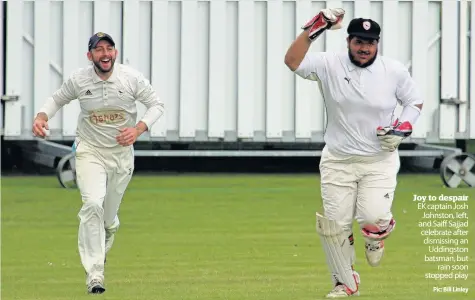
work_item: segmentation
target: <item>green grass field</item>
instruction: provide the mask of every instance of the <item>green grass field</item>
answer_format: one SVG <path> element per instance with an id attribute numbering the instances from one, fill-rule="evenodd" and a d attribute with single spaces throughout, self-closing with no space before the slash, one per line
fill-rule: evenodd
<path id="1" fill-rule="evenodd" d="M 302 175 L 217 175 L 213 176 L 136 176 L 131 183 L 120 211 L 121 226 L 106 265 L 106 294 L 94 296 L 86 294 L 83 271 L 77 251 L 77 213 L 81 204 L 78 190 L 61 189 L 55 177 L 2 177 L 2 273 L 1 284 L 2 300 L 24 299 L 59 300 L 88 299 L 95 296 L 104 299 L 154 299 L 173 300 L 177 299 L 282 300 L 296 299 L 300 300 L 321 299 L 331 288 L 322 248 L 315 230 L 315 211 L 321 209 L 318 176 Z M 450 189 L 444 188 L 438 175 L 400 175 L 393 211 L 397 222 L 396 230 L 387 242 L 386 254 L 378 268 L 370 268 L 365 261 L 362 238 L 356 230 L 357 267 L 362 279 L 360 299 L 424 300 L 429 299 L 475 299 L 475 228 L 472 221 L 475 216 L 475 189 L 464 188 Z M 425 273 L 448 273 L 437 270 L 437 263 L 424 262 L 424 255 L 428 253 L 428 246 L 424 244 L 417 224 L 423 213 L 412 200 L 414 195 L 469 195 L 470 263 L 454 263 L 468 266 L 467 280 L 431 280 L 423 278 Z M 468 293 L 434 293 L 433 286 L 458 286 L 470 289 Z"/>

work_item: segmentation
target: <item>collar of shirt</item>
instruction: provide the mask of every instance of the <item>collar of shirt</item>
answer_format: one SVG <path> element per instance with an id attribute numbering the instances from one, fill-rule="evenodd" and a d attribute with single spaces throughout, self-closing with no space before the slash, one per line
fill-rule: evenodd
<path id="1" fill-rule="evenodd" d="M 111 83 L 116 81 L 118 76 L 119 69 L 118 65 L 115 65 L 113 69 L 113 71 L 110 77 L 106 80 L 102 80 L 97 74 L 94 67 L 91 69 L 93 81 L 94 83 L 98 83 L 104 81 L 111 82 Z"/>
<path id="2" fill-rule="evenodd" d="M 377 57 L 375 61 L 369 66 L 365 68 L 360 68 L 356 66 L 356 65 L 352 63 L 347 53 L 345 56 L 346 65 L 348 69 L 348 71 L 350 71 L 351 72 L 357 69 L 357 68 L 361 70 L 366 70 L 372 73 L 376 70 L 376 67 L 377 65 L 380 61 L 379 52 Z"/>

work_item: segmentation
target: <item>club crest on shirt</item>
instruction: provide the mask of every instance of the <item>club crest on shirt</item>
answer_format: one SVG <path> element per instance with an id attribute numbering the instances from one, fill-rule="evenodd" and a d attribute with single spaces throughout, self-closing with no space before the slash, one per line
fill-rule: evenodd
<path id="1" fill-rule="evenodd" d="M 116 124 L 121 123 L 126 120 L 126 116 L 124 112 L 119 110 L 101 110 L 99 111 L 94 111 L 90 112 L 89 118 L 91 123 L 96 125 L 109 124 Z"/>

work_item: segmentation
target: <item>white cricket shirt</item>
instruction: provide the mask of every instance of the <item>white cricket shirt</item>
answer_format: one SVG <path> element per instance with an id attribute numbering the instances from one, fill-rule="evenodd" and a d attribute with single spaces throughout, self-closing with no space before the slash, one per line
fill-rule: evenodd
<path id="1" fill-rule="evenodd" d="M 100 79 L 94 70 L 93 66 L 79 69 L 70 76 L 45 104 L 40 111 L 45 113 L 50 120 L 59 109 L 73 100 L 78 99 L 81 110 L 78 118 L 77 135 L 91 144 L 98 147 L 114 147 L 118 146 L 116 139 L 119 129 L 136 126 L 137 112 L 136 100 L 142 103 L 148 108 L 141 120 L 150 129 L 154 122 L 163 114 L 164 106 L 148 80 L 139 72 L 128 66 L 116 63 L 109 79 L 105 80 Z"/>
<path id="2" fill-rule="evenodd" d="M 423 103 L 407 68 L 399 62 L 389 58 L 378 56 L 374 63 L 366 68 L 360 68 L 351 63 L 348 53 L 308 52 L 295 73 L 305 79 L 319 82 L 320 87 L 325 103 L 328 119 L 324 137 L 327 148 L 334 153 L 342 155 L 361 155 L 366 156 L 382 152 L 381 146 L 376 134 L 377 126 L 386 126 L 391 124 L 394 111 L 398 103 L 403 106 L 412 104 L 413 105 Z"/>

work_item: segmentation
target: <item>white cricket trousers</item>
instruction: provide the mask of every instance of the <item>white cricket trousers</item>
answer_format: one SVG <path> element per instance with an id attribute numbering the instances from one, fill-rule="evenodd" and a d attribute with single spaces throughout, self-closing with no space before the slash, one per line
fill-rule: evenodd
<path id="1" fill-rule="evenodd" d="M 82 197 L 82 206 L 78 214 L 79 221 L 78 244 L 79 252 L 82 264 L 87 274 L 86 284 L 93 279 L 104 280 L 104 266 L 105 256 L 112 246 L 114 235 L 119 227 L 118 211 L 124 194 L 134 172 L 134 157 L 133 146 L 125 147 L 120 146 L 113 148 L 97 148 L 89 144 L 84 139 L 76 138 L 76 181 Z"/>
<path id="2" fill-rule="evenodd" d="M 391 210 L 394 194 L 397 183 L 397 177 L 400 167 L 400 161 L 398 151 L 386 152 L 373 156 L 340 156 L 333 153 L 325 145 L 320 162 L 321 186 L 321 193 L 325 217 L 338 221 L 345 231 L 351 232 L 354 218 L 361 227 L 367 224 L 374 225 L 380 228 L 386 228 L 393 217 Z"/>

